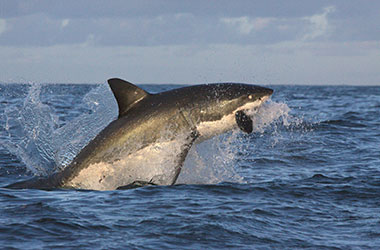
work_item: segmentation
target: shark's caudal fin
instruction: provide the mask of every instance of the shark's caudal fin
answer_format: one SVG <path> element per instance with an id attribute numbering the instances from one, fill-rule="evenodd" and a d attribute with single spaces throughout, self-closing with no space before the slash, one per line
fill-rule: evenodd
<path id="1" fill-rule="evenodd" d="M 128 110 L 135 104 L 146 97 L 150 95 L 149 93 L 131 83 L 118 78 L 113 78 L 108 80 L 108 83 L 115 97 L 118 104 L 119 110 L 119 117 L 125 115 Z"/>
<path id="2" fill-rule="evenodd" d="M 60 175 L 61 174 L 58 173 L 54 174 L 49 177 L 34 177 L 30 179 L 18 182 L 6 186 L 3 188 L 20 189 L 34 189 L 51 190 L 59 187 L 60 185 Z"/>

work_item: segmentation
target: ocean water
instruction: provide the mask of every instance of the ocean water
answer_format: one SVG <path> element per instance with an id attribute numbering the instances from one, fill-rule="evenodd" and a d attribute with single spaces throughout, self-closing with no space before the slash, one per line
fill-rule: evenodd
<path id="1" fill-rule="evenodd" d="M 271 86 L 275 91 L 271 100 L 253 115 L 254 131 L 250 136 L 235 130 L 195 146 L 189 154 L 176 186 L 150 186 L 127 190 L 103 191 L 75 190 L 12 190 L 0 188 L 0 249 L 254 249 L 380 249 L 380 87 L 330 86 Z M 90 140 L 117 115 L 117 106 L 107 85 L 83 85 L 1 84 L 0 89 L 0 187 L 36 175 L 46 175 L 62 169 L 76 154 Z M 157 92 L 181 86 L 169 85 L 142 85 L 149 92 Z"/>

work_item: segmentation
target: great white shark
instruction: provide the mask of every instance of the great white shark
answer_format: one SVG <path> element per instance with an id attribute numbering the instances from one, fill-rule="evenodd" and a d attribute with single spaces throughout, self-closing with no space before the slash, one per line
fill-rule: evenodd
<path id="1" fill-rule="evenodd" d="M 119 110 L 119 116 L 104 129 L 91 141 L 87 144 L 64 170 L 47 177 L 37 177 L 12 184 L 6 187 L 19 189 L 30 188 L 43 189 L 66 188 L 101 190 L 110 190 L 144 184 L 167 185 L 175 184 L 187 155 L 192 145 L 208 139 L 237 127 L 246 133 L 251 133 L 253 129 L 252 120 L 245 112 L 260 106 L 264 102 L 272 95 L 273 89 L 247 84 L 227 83 L 196 85 L 171 90 L 155 94 L 149 93 L 129 82 L 116 78 L 107 80 L 117 102 Z M 160 156 L 171 154 L 170 161 L 153 164 Z M 153 159 L 145 159 L 151 155 Z"/>

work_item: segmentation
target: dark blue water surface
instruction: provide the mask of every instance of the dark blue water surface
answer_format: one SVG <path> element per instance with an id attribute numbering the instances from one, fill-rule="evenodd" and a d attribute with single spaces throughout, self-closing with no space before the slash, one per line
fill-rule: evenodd
<path id="1" fill-rule="evenodd" d="M 183 184 L 171 186 L 151 186 L 128 190 L 105 191 L 63 190 L 44 191 L 40 190 L 11 190 L 0 188 L 0 248 L 29 249 L 207 249 L 266 249 L 270 248 L 351 249 L 380 249 L 380 87 L 330 86 L 272 86 L 275 92 L 272 98 L 274 104 L 260 115 L 269 121 L 264 127 L 249 135 L 236 131 L 211 142 L 214 147 L 198 147 L 204 162 L 219 162 L 212 160 L 222 158 L 220 167 L 229 170 L 227 175 L 217 173 L 220 164 L 206 165 L 214 171 L 206 174 L 187 173 L 187 177 L 183 177 Z M 56 170 L 53 161 L 65 162 L 80 144 L 74 143 L 78 136 L 90 134 L 85 128 L 74 133 L 73 128 L 61 131 L 75 121 L 84 128 L 88 117 L 107 119 L 93 107 L 106 104 L 84 99 L 86 94 L 97 89 L 98 85 L 44 85 L 36 87 L 17 85 L 0 85 L 0 187 L 37 174 L 43 175 Z M 156 93 L 177 86 L 157 85 L 146 85 L 142 87 Z M 66 141 L 72 141 L 73 150 L 56 141 L 63 136 Z M 188 162 L 194 168 L 206 166 L 196 162 Z M 277 111 L 285 114 L 271 118 Z M 51 155 L 55 155 L 62 160 L 52 159 Z"/>

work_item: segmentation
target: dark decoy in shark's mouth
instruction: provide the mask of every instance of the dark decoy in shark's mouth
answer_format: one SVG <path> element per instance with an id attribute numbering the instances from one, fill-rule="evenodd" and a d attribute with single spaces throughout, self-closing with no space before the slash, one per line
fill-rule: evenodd
<path id="1" fill-rule="evenodd" d="M 251 118 L 242 110 L 241 111 L 237 111 L 235 114 L 236 122 L 239 128 L 243 131 L 247 133 L 251 133 L 253 130 L 253 122 Z"/>
<path id="2" fill-rule="evenodd" d="M 110 190 L 122 187 L 132 187 L 136 183 L 140 186 L 145 184 L 168 185 L 175 184 L 181 168 L 192 145 L 232 129 L 236 126 L 246 133 L 251 133 L 253 129 L 252 120 L 245 111 L 258 107 L 269 98 L 273 91 L 272 89 L 247 84 L 227 83 L 198 85 L 185 87 L 155 94 L 151 94 L 136 86 L 124 80 L 114 78 L 107 81 L 119 106 L 119 117 L 113 121 L 103 130 L 85 147 L 80 152 L 64 170 L 47 177 L 37 178 L 9 185 L 8 188 L 35 188 L 39 189 L 70 188 L 102 190 Z M 161 159 L 165 157 L 171 158 L 171 164 Z"/>

